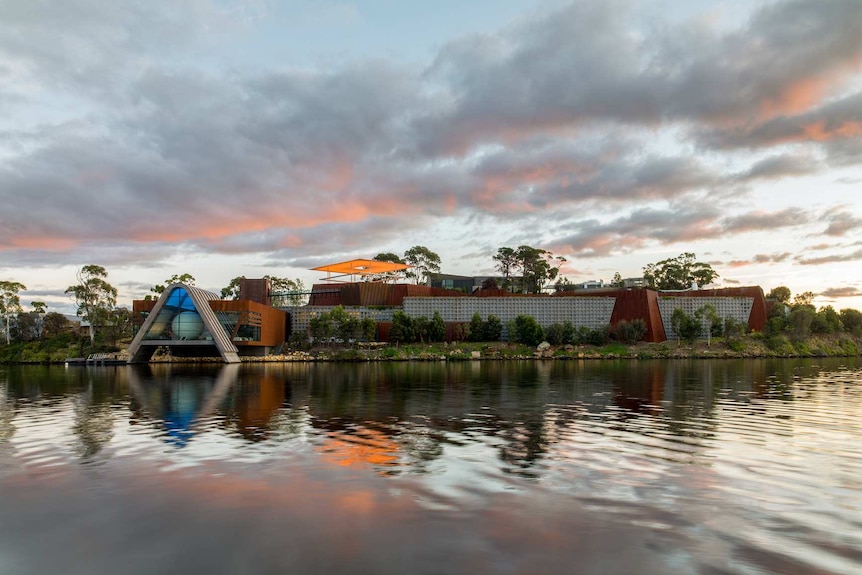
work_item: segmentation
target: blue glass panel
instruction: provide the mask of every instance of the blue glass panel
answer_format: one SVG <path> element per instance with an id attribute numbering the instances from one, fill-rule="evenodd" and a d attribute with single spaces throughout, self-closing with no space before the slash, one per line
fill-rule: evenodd
<path id="1" fill-rule="evenodd" d="M 175 288 L 169 296 L 165 304 L 166 307 L 170 307 L 184 311 L 197 311 L 191 298 L 187 291 L 183 288 Z"/>

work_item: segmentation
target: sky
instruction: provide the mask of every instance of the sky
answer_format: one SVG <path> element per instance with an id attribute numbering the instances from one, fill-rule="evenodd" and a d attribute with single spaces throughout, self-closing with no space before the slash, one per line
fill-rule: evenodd
<path id="1" fill-rule="evenodd" d="M 83 265 L 102 265 L 125 307 L 174 274 L 191 273 L 200 287 L 218 292 L 235 276 L 300 278 L 309 286 L 322 276 L 310 267 L 423 245 L 441 255 L 443 273 L 478 275 L 493 273 L 493 255 L 501 246 L 531 245 L 567 258 L 560 274 L 574 281 L 640 276 L 646 264 L 692 251 L 720 274 L 719 286 L 757 285 L 815 292 L 817 304 L 862 309 L 862 6 L 861 0 L 700 0 L 452 1 L 173 0 L 165 3 L 91 0 L 0 0 L 0 280 L 23 282 L 22 303 L 45 301 L 53 311 L 74 312 L 74 303 L 63 293 Z"/>

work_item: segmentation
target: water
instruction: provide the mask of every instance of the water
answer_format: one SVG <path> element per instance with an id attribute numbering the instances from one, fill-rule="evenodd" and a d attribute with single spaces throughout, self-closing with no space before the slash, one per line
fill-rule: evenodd
<path id="1" fill-rule="evenodd" d="M 506 573 L 861 573 L 862 557 L 862 363 L 855 359 L 821 360 L 396 363 L 382 364 L 307 364 L 131 368 L 0 367 L 0 574 L 80 573 Z"/>

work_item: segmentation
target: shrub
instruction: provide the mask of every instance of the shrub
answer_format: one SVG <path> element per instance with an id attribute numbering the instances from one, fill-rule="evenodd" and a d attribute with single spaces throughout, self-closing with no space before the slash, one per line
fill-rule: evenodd
<path id="1" fill-rule="evenodd" d="M 498 316 L 493 315 L 489 315 L 483 327 L 485 341 L 498 341 L 501 339 L 502 329 L 502 323 Z"/>
<path id="2" fill-rule="evenodd" d="M 614 325 L 611 331 L 612 336 L 617 340 L 622 342 L 631 343 L 639 341 L 643 338 L 646 332 L 646 325 L 643 319 L 638 318 L 631 321 L 623 320 Z"/>
<path id="3" fill-rule="evenodd" d="M 843 326 L 844 330 L 856 336 L 862 336 L 862 312 L 854 309 L 847 308 L 840 311 L 840 320 Z"/>
<path id="4" fill-rule="evenodd" d="M 445 340 L 446 334 L 446 328 L 445 323 L 438 311 L 435 311 L 430 322 L 429 331 L 429 340 L 433 342 L 441 342 Z"/>
<path id="5" fill-rule="evenodd" d="M 535 346 L 542 342 L 545 337 L 544 331 L 533 316 L 519 315 L 514 319 L 515 329 L 515 341 L 528 345 Z"/>
<path id="6" fill-rule="evenodd" d="M 468 340 L 475 342 L 482 342 L 499 341 L 502 333 L 502 324 L 499 318 L 493 315 L 489 315 L 487 320 L 483 321 L 480 314 L 477 311 L 472 317 L 469 325 Z"/>
<path id="7" fill-rule="evenodd" d="M 586 328 L 584 332 L 584 338 L 583 342 L 595 346 L 603 346 L 609 342 L 610 330 L 609 332 L 609 326 L 604 328 L 594 329 Z"/>
<path id="8" fill-rule="evenodd" d="M 388 339 L 396 343 L 409 343 L 414 341 L 414 332 L 412 319 L 403 312 L 399 310 L 394 312 L 393 317 L 393 322 Z"/>
<path id="9" fill-rule="evenodd" d="M 794 351 L 793 347 L 787 337 L 783 335 L 778 334 L 769 336 L 766 340 L 766 346 L 771 350 L 780 353 L 791 353 Z"/>
<path id="10" fill-rule="evenodd" d="M 564 331 L 563 325 L 560 323 L 554 323 L 547 327 L 546 334 L 546 338 L 549 343 L 553 345 L 559 345 L 563 343 L 564 339 L 563 331 Z"/>
<path id="11" fill-rule="evenodd" d="M 574 326 L 571 321 L 563 321 L 563 331 L 562 335 L 564 344 L 575 344 L 577 341 L 577 333 Z"/>
<path id="12" fill-rule="evenodd" d="M 681 308 L 675 308 L 671 317 L 671 324 L 672 328 L 676 334 L 677 338 L 692 343 L 701 335 L 701 323 L 697 318 L 690 316 Z"/>
<path id="13" fill-rule="evenodd" d="M 815 312 L 807 306 L 799 306 L 792 311 L 788 317 L 788 325 L 795 340 L 802 340 L 808 337 L 811 332 L 811 327 L 815 317 Z"/>

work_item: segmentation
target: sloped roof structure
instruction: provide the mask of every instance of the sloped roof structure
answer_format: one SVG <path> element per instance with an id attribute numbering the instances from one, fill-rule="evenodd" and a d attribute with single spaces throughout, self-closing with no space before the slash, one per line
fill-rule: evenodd
<path id="1" fill-rule="evenodd" d="M 403 271 L 412 267 L 404 264 L 364 259 L 356 259 L 347 261 L 326 265 L 310 269 L 317 271 L 323 271 L 327 272 L 326 280 L 333 281 L 337 281 L 341 278 L 348 276 L 368 276 L 393 272 Z"/>
<path id="2" fill-rule="evenodd" d="M 221 299 L 217 294 L 198 288 L 175 282 L 166 288 L 129 346 L 130 363 L 147 362 L 159 346 L 190 346 L 205 347 L 214 346 L 225 363 L 240 363 L 238 351 L 208 302 Z M 175 333 L 177 322 L 185 312 L 195 312 L 203 324 L 199 334 L 189 337 Z"/>

